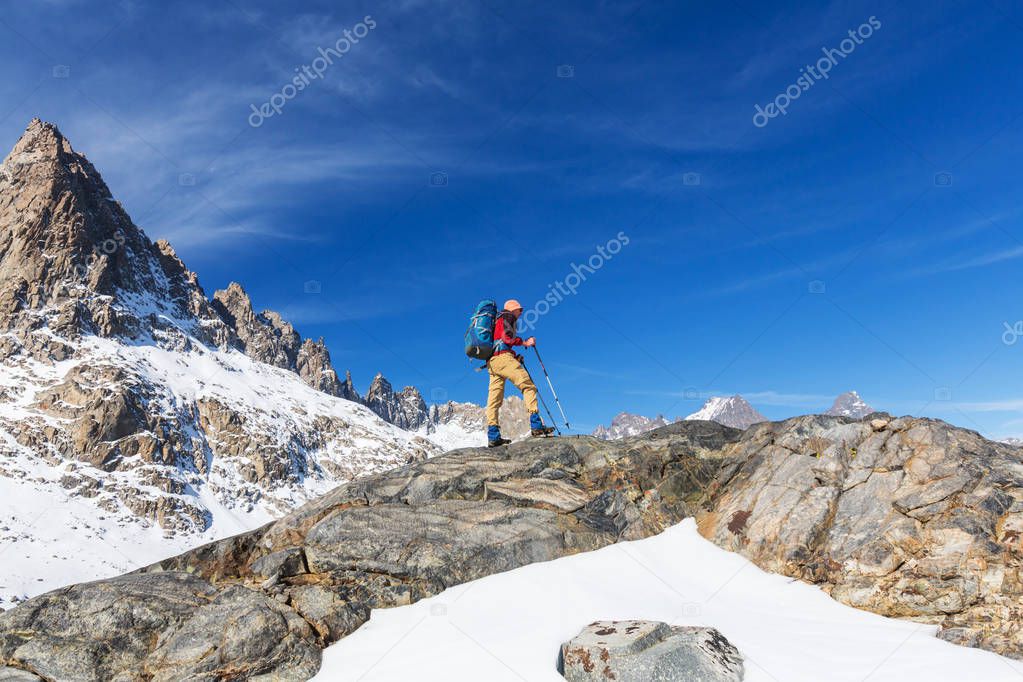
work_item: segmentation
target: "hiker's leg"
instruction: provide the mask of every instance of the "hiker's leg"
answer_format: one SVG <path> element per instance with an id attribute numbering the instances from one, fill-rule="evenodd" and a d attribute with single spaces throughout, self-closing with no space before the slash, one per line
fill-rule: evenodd
<path id="1" fill-rule="evenodd" d="M 514 366 L 508 367 L 506 375 L 518 389 L 522 391 L 527 410 L 531 414 L 538 414 L 539 409 L 538 404 L 538 394 L 536 386 L 523 366 L 518 361 L 514 361 Z"/>
<path id="2" fill-rule="evenodd" d="M 496 372 L 491 365 L 493 359 L 488 364 L 489 376 L 490 376 L 486 411 L 487 427 L 499 427 L 499 410 L 503 403 L 505 384 L 505 378 Z"/>

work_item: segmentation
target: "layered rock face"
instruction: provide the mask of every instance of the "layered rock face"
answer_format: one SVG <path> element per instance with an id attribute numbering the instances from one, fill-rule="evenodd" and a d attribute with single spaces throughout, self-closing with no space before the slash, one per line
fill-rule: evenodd
<path id="1" fill-rule="evenodd" d="M 884 614 L 939 624 L 942 638 L 1023 659 L 1020 533 L 1023 516 L 1023 467 L 1018 450 L 937 421 L 875 414 L 862 421 L 818 415 L 759 425 L 744 432 L 703 421 L 682 422 L 619 442 L 582 437 L 526 441 L 498 449 L 463 450 L 351 482 L 263 528 L 198 548 L 130 576 L 50 592 L 0 615 L 0 660 L 50 679 L 217 679 L 228 674 L 302 679 L 315 669 L 317 650 L 364 623 L 370 609 L 401 605 L 484 575 L 656 533 L 688 516 L 695 516 L 704 537 L 750 558 L 761 567 L 818 584 L 845 603 Z M 214 626 L 221 614 L 240 605 L 229 627 Z M 83 666 L 78 651 L 89 651 L 88 666 Z"/>
<path id="2" fill-rule="evenodd" d="M 983 439 L 979 434 L 929 419 L 892 418 L 879 413 L 861 421 L 815 416 L 757 425 L 724 454 L 733 461 L 715 483 L 719 490 L 710 509 L 697 518 L 702 535 L 725 548 L 740 552 L 765 569 L 818 583 L 840 602 L 886 615 L 939 624 L 941 638 L 1023 659 L 1023 586 L 1021 532 L 1023 528 L 1023 463 L 1019 449 Z"/>
<path id="3" fill-rule="evenodd" d="M 50 680 L 209 680 L 266 676 L 281 680 L 307 679 L 319 666 L 319 648 L 351 632 L 367 619 L 370 609 L 402 605 L 485 575 L 657 533 L 698 510 L 721 462 L 717 455 L 739 432 L 702 422 L 673 432 L 654 434 L 625 448 L 587 437 L 521 442 L 496 450 L 463 450 L 351 482 L 263 528 L 199 548 L 132 575 L 47 593 L 0 615 L 0 661 Z"/>

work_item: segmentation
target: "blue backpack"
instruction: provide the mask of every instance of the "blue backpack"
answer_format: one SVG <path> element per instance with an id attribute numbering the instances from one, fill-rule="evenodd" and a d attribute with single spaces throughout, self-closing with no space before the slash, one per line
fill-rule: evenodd
<path id="1" fill-rule="evenodd" d="M 465 352 L 468 357 L 485 361 L 490 359 L 494 352 L 494 329 L 498 311 L 494 300 L 484 299 L 477 305 L 471 318 L 470 323 L 465 335 Z"/>

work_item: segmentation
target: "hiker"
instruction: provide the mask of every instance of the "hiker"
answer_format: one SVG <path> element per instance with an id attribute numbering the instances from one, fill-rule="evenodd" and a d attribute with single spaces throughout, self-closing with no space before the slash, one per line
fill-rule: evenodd
<path id="1" fill-rule="evenodd" d="M 488 429 L 488 447 L 495 447 L 509 443 L 510 439 L 501 438 L 499 422 L 499 411 L 504 399 L 505 381 L 509 380 L 522 392 L 530 417 L 531 436 L 549 436 L 554 432 L 554 428 L 545 426 L 539 413 L 537 388 L 522 363 L 522 358 L 513 351 L 516 346 L 531 347 L 535 346 L 535 337 L 530 337 L 525 340 L 518 336 L 515 329 L 517 319 L 523 313 L 523 308 L 517 300 L 512 299 L 505 302 L 503 311 L 498 315 L 494 326 L 493 341 L 494 352 L 486 364 L 490 378 L 486 414 Z"/>

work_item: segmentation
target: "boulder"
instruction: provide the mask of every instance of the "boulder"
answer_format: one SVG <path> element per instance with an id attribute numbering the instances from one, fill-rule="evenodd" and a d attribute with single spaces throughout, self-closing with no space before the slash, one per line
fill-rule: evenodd
<path id="1" fill-rule="evenodd" d="M 1018 448 L 986 440 L 977 433 L 935 420 L 873 414 L 862 420 L 809 415 L 750 428 L 732 450 L 734 464 L 720 469 L 713 503 L 696 514 L 701 534 L 722 547 L 739 552 L 764 569 L 816 583 L 841 602 L 891 617 L 909 618 L 939 626 L 939 636 L 953 642 L 985 648 L 1016 658 L 1023 658 L 1023 565 L 1018 532 L 1023 504 L 1023 462 Z"/>
<path id="2" fill-rule="evenodd" d="M 738 650 L 715 628 L 672 626 L 662 622 L 630 620 L 626 621 L 598 621 L 590 624 L 571 640 L 562 645 L 558 670 L 570 682 L 677 682 L 740 682 L 744 677 L 743 659 Z"/>

